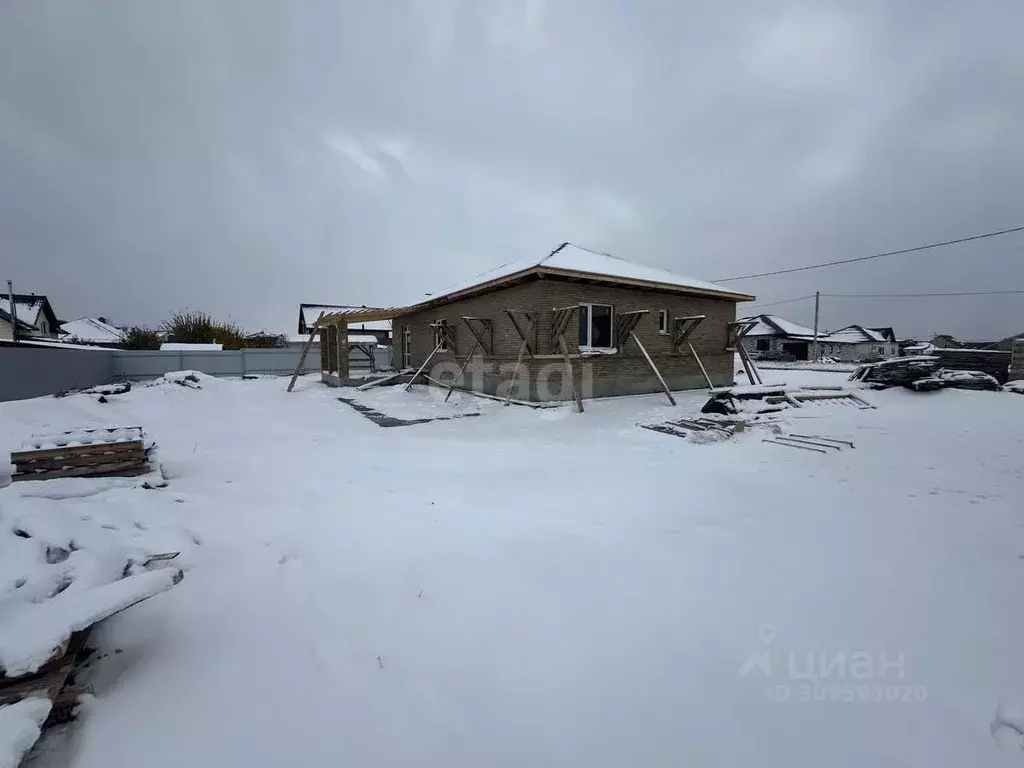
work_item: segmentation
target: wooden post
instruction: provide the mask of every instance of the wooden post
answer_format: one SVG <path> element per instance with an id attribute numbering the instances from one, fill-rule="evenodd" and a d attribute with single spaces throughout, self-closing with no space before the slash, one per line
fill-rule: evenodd
<path id="1" fill-rule="evenodd" d="M 286 391 L 291 392 L 296 382 L 297 378 L 304 366 L 306 358 L 319 329 L 315 323 L 310 333 L 309 338 L 304 346 L 302 351 L 294 373 L 288 386 Z M 323 317 L 324 313 L 322 310 L 318 317 L 317 322 Z"/>
<path id="2" fill-rule="evenodd" d="M 672 406 L 676 406 L 677 404 L 672 395 L 670 390 L 649 354 L 635 333 L 631 331 L 631 336 L 640 350 L 661 384 L 666 395 Z"/>
<path id="3" fill-rule="evenodd" d="M 443 342 L 439 342 L 417 371 L 415 372 L 410 380 L 403 389 L 408 392 L 416 378 L 420 375 L 429 363 L 432 358 L 440 349 Z"/>
<path id="4" fill-rule="evenodd" d="M 457 375 L 453 380 L 449 388 L 444 401 L 447 402 L 455 387 L 455 383 L 460 380 L 465 370 L 480 344 L 478 340 L 474 345 Z"/>
<path id="5" fill-rule="evenodd" d="M 509 387 L 504 406 L 510 405 L 513 385 L 516 381 L 519 367 L 524 353 L 529 343 L 529 336 L 533 328 L 533 319 L 531 317 L 528 323 L 526 332 L 521 334 L 523 341 L 519 350 L 516 363 L 509 383 Z M 514 318 L 513 323 L 515 324 Z"/>
<path id="6" fill-rule="evenodd" d="M 763 381 L 753 361 L 746 350 L 741 343 L 737 348 L 737 352 L 741 359 L 747 372 L 748 377 L 751 381 L 751 384 L 763 385 Z"/>
<path id="7" fill-rule="evenodd" d="M 710 391 L 715 388 L 704 366 L 692 344 L 693 343 L 687 342 L 689 348 L 700 368 L 703 374 Z"/>
<path id="8" fill-rule="evenodd" d="M 349 369 L 349 351 L 348 344 L 347 321 L 342 320 L 337 322 L 336 328 L 337 332 L 336 344 L 337 348 L 337 362 L 339 386 L 342 386 L 342 381 L 348 379 Z"/>
<path id="9" fill-rule="evenodd" d="M 574 380 L 572 366 L 564 336 L 560 334 L 558 338 L 566 368 L 566 373 L 576 405 L 578 413 L 583 413 L 584 411 L 580 392 L 576 388 Z"/>

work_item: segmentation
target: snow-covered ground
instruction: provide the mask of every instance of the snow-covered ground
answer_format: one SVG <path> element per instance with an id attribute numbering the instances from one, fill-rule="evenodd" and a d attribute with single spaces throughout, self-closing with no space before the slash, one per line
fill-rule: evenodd
<path id="1" fill-rule="evenodd" d="M 103 405 L 87 395 L 0 403 L 0 453 L 15 449 L 33 432 L 138 424 L 155 440 L 170 484 L 161 490 L 87 480 L 15 484 L 0 491 L 0 530 L 26 515 L 67 516 L 127 547 L 182 551 L 183 583 L 107 621 L 96 635 L 103 656 L 90 670 L 95 696 L 65 738 L 49 737 L 32 765 L 116 768 L 203 766 L 609 766 L 968 766 L 1020 764 L 1024 693 L 1024 617 L 1019 604 L 1024 565 L 1024 397 L 999 392 L 867 392 L 876 410 L 815 404 L 781 414 L 784 429 L 851 440 L 857 447 L 825 455 L 761 442 L 768 432 L 757 427 L 724 442 L 700 444 L 638 428 L 637 423 L 695 414 L 706 397 L 700 392 L 680 394 L 678 409 L 657 395 L 586 402 L 587 413 L 514 407 L 456 392 L 449 403 L 424 387 L 340 392 L 389 415 L 412 418 L 479 412 L 481 416 L 383 430 L 337 399 L 338 393 L 305 376 L 290 395 L 284 379 L 202 380 L 202 390 L 167 385 L 138 388 Z M 844 374 L 766 370 L 766 380 L 806 386 L 844 384 Z"/>

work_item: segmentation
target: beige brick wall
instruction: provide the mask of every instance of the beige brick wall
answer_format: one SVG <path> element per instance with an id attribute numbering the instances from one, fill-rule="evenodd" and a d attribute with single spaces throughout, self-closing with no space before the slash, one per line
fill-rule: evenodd
<path id="1" fill-rule="evenodd" d="M 735 303 L 727 301 L 553 279 L 548 277 L 410 316 L 396 318 L 394 322 L 396 364 L 401 364 L 402 328 L 410 325 L 412 340 L 411 366 L 418 367 L 434 348 L 434 336 L 429 324 L 443 318 L 456 330 L 456 349 L 434 355 L 430 368 L 444 362 L 453 374 L 474 345 L 474 338 L 461 318 L 468 315 L 492 320 L 493 342 L 492 354 L 474 360 L 469 370 L 473 372 L 465 384 L 488 392 L 504 394 L 521 342 L 504 308 L 537 312 L 536 357 L 525 356 L 521 372 L 530 383 L 529 393 L 523 387 L 512 395 L 524 399 L 566 399 L 572 395 L 561 383 L 565 364 L 550 340 L 551 310 L 584 302 L 613 305 L 616 313 L 644 309 L 650 310 L 634 330 L 672 389 L 697 388 L 706 386 L 697 363 L 688 352 L 682 355 L 672 350 L 671 337 L 658 332 L 658 310 L 667 309 L 671 318 L 702 314 L 707 316 L 690 338 L 716 386 L 733 382 L 733 352 L 726 350 L 727 324 L 735 318 Z M 565 334 L 574 369 L 574 377 L 586 397 L 660 391 L 660 386 L 632 339 L 617 354 L 580 358 L 578 347 L 578 324 L 574 317 Z M 549 386 L 536 387 L 538 379 L 549 382 Z"/>

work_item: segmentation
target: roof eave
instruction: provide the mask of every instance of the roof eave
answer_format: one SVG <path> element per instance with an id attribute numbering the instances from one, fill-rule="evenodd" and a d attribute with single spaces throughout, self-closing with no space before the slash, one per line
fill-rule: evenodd
<path id="1" fill-rule="evenodd" d="M 606 282 L 676 293 L 740 302 L 753 301 L 755 297 L 749 294 L 727 291 L 717 291 L 689 286 L 616 276 L 584 271 L 572 270 L 560 267 L 551 267 L 541 265 L 537 271 L 543 274 Z"/>

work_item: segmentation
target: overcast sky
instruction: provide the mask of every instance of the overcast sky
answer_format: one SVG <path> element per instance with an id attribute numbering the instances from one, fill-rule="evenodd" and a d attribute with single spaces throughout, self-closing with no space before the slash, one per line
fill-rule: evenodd
<path id="1" fill-rule="evenodd" d="M 138 0 L 0 0 L 0 274 L 23 292 L 47 293 L 61 319 L 105 315 L 120 323 L 157 325 L 172 309 L 195 307 L 253 328 L 294 332 L 299 302 L 402 304 L 512 258 L 543 255 L 564 240 L 706 280 L 855 256 L 1024 224 L 1024 6 L 1020 1 L 902 0 L 697 2 L 626 0 Z M 731 283 L 768 303 L 805 294 L 1024 289 L 1023 234 L 828 270 Z M 1024 330 L 1024 296 L 941 299 L 824 299 L 821 325 L 893 325 L 901 336 L 948 332 L 971 338 L 996 338 Z M 764 309 L 801 322 L 811 322 L 811 301 Z"/>

